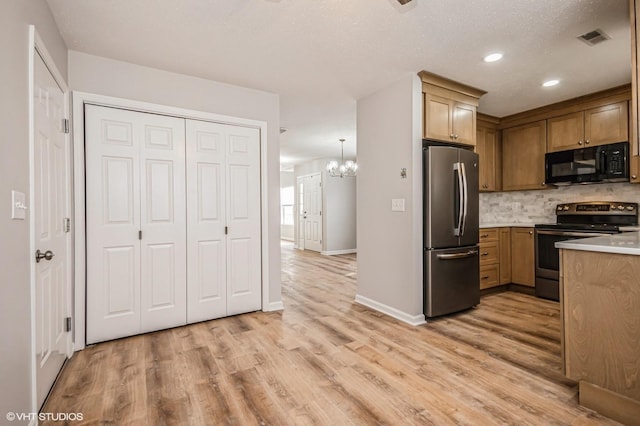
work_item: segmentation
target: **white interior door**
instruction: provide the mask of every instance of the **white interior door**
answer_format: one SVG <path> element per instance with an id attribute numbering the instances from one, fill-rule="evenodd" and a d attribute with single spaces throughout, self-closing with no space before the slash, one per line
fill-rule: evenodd
<path id="1" fill-rule="evenodd" d="M 304 176 L 304 207 L 303 214 L 305 219 L 304 232 L 305 243 L 304 246 L 307 249 L 320 252 L 322 248 L 322 192 L 321 173 Z"/>
<path id="2" fill-rule="evenodd" d="M 297 212 L 298 216 L 297 229 L 297 248 L 304 250 L 305 248 L 305 226 L 306 216 L 304 212 L 304 177 L 297 177 L 297 192 L 298 190 L 297 199 Z"/>
<path id="3" fill-rule="evenodd" d="M 68 285 L 69 235 L 65 228 L 65 219 L 70 213 L 70 157 L 69 144 L 62 128 L 62 121 L 64 117 L 64 95 L 39 55 L 35 52 L 34 119 L 34 167 L 35 187 L 33 210 L 35 220 L 34 226 L 35 248 L 47 256 L 39 256 L 35 267 L 36 331 L 36 379 L 37 407 L 41 406 L 65 360 L 70 337 L 70 333 L 66 332 L 65 321 L 67 314 L 67 292 L 71 290 Z"/>
<path id="4" fill-rule="evenodd" d="M 141 211 L 141 330 L 145 332 L 186 324 L 186 312 L 187 308 L 186 295 L 186 205 L 185 156 L 185 119 L 153 114 L 135 113 L 138 118 L 138 131 L 141 147 L 141 173 L 140 177 L 141 197 L 140 207 Z"/>
<path id="5" fill-rule="evenodd" d="M 188 322 L 194 322 L 261 309 L 260 196 L 260 147 L 259 130 L 215 123 L 187 120 L 187 142 L 188 279 Z"/>
<path id="6" fill-rule="evenodd" d="M 227 192 L 226 213 L 228 230 L 227 241 L 227 314 L 232 315 L 261 309 L 261 240 L 260 225 L 261 221 L 260 184 L 260 133 L 258 129 L 235 126 L 226 126 L 226 180 Z"/>
<path id="7" fill-rule="evenodd" d="M 170 117 L 91 105 L 85 105 L 85 114 L 87 278 L 87 344 L 179 325 L 186 324 L 186 264 L 184 148 L 184 120 Z"/>
<path id="8" fill-rule="evenodd" d="M 226 220 L 225 216 L 226 212 L 225 202 L 226 198 L 225 145 L 226 141 L 225 126 L 206 122 L 188 120 L 186 124 L 187 142 L 186 158 L 187 162 L 187 219 L 188 286 L 187 290 L 188 308 L 187 316 L 188 322 L 196 322 L 226 316 L 227 309 L 226 268 L 226 239 L 225 232 Z"/>

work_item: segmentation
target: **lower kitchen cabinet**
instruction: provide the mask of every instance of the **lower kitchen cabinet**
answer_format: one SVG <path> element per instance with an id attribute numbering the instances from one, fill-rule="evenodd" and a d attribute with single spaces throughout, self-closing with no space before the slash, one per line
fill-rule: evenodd
<path id="1" fill-rule="evenodd" d="M 534 228 L 528 227 L 511 227 L 511 283 L 532 287 L 535 287 L 535 267 L 534 234 Z"/>
<path id="2" fill-rule="evenodd" d="M 511 283 L 512 278 L 511 255 L 511 230 L 508 226 L 503 228 L 499 228 L 499 241 L 500 253 L 499 262 L 500 266 L 499 273 L 499 284 L 502 285 Z"/>
<path id="3" fill-rule="evenodd" d="M 502 227 L 498 228 L 480 228 L 480 241 L 479 245 L 480 253 L 480 290 L 491 288 L 512 283 L 530 287 L 535 287 L 535 274 L 534 229 L 530 227 Z"/>
<path id="4" fill-rule="evenodd" d="M 511 265 L 503 263 L 505 259 L 510 259 L 510 240 L 505 244 L 503 237 L 504 233 L 509 233 L 509 228 L 484 228 L 480 230 L 480 289 L 482 290 L 509 283 L 510 277 Z M 509 276 L 509 280 L 503 282 L 503 269 Z"/>

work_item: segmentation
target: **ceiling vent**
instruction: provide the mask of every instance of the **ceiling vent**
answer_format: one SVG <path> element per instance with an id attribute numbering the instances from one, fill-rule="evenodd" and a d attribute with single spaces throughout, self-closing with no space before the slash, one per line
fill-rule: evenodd
<path id="1" fill-rule="evenodd" d="M 590 46 L 593 46 L 600 43 L 610 39 L 610 37 L 603 31 L 599 29 L 591 31 L 577 37 L 577 38 L 585 43 Z"/>
<path id="2" fill-rule="evenodd" d="M 396 0 L 402 5 L 404 5 L 410 2 L 411 1 L 413 0 Z"/>

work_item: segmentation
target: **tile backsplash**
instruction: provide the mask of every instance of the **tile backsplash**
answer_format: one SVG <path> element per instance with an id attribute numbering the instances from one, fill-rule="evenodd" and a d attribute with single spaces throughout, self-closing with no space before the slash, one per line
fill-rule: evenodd
<path id="1" fill-rule="evenodd" d="M 556 221 L 555 210 L 557 204 L 567 202 L 602 201 L 640 202 L 640 184 L 615 183 L 610 184 L 573 185 L 546 190 L 518 191 L 487 193 L 480 193 L 480 223 L 551 223 Z"/>

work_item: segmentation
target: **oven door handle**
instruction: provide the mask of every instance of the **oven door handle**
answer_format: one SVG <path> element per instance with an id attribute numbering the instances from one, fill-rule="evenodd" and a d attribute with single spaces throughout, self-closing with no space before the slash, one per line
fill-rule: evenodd
<path id="1" fill-rule="evenodd" d="M 612 234 L 602 233 L 595 233 L 597 232 L 592 233 L 582 232 L 560 231 L 535 230 L 537 234 L 545 235 L 558 236 L 583 237 L 588 237 L 607 236 Z"/>

